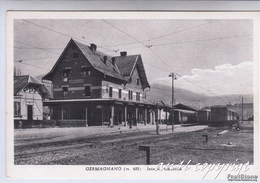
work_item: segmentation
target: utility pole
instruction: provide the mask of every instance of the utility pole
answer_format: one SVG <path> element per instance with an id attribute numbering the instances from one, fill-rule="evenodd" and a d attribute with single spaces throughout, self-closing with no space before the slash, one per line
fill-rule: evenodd
<path id="1" fill-rule="evenodd" d="M 172 77 L 172 104 L 171 108 L 172 106 L 171 111 L 171 119 L 172 127 L 172 131 L 174 131 L 174 81 L 176 78 L 174 73 L 170 73 L 169 77 Z"/>
<path id="2" fill-rule="evenodd" d="M 158 108 L 159 110 L 158 101 L 156 104 L 156 115 L 157 113 L 156 117 L 157 115 L 156 124 L 156 133 L 158 136 L 159 132 L 159 126 L 158 121 L 159 117 Z"/>
<path id="3" fill-rule="evenodd" d="M 242 125 L 243 123 L 243 96 L 242 98 Z"/>

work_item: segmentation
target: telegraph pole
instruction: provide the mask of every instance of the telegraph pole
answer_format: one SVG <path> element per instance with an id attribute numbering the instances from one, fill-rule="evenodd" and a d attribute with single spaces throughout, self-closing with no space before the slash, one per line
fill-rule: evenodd
<path id="1" fill-rule="evenodd" d="M 172 77 L 172 104 L 171 108 L 172 106 L 171 113 L 171 118 L 172 116 L 171 120 L 172 126 L 172 131 L 174 131 L 174 81 L 176 78 L 174 73 L 170 73 L 169 77 Z"/>
<path id="2" fill-rule="evenodd" d="M 242 98 L 242 125 L 243 123 L 243 96 Z"/>

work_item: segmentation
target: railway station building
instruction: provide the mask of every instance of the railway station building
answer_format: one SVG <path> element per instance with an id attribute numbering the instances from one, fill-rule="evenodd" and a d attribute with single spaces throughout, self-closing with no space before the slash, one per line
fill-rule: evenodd
<path id="1" fill-rule="evenodd" d="M 127 52 L 121 52 L 120 56 L 112 57 L 97 50 L 97 46 L 94 44 L 86 45 L 71 39 L 61 54 L 59 58 L 51 70 L 41 79 L 51 81 L 52 87 L 53 98 L 49 100 L 45 100 L 43 105 L 48 106 L 51 110 L 51 118 L 56 120 L 60 124 L 73 123 L 77 126 L 84 126 L 115 125 L 122 124 L 126 125 L 130 118 L 134 119 L 136 123 L 150 123 L 155 121 L 157 113 L 156 110 L 156 104 L 147 102 L 146 97 L 146 89 L 150 88 L 146 75 L 141 55 L 127 55 Z"/>

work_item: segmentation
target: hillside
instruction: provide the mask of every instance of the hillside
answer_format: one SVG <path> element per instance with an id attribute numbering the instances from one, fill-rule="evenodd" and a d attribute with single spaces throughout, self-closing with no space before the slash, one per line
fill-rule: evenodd
<path id="1" fill-rule="evenodd" d="M 214 96 L 209 96 L 197 93 L 183 89 L 175 87 L 174 89 L 174 93 L 175 103 L 180 103 L 187 104 L 187 105 L 199 108 L 208 106 L 217 105 L 221 105 L 234 104 L 241 103 L 242 97 L 244 98 L 244 103 L 253 103 L 253 95 L 236 95 Z M 151 91 L 147 91 L 147 100 L 151 102 L 158 101 L 163 101 L 166 103 L 170 104 L 171 102 L 172 89 L 171 86 L 168 86 L 160 84 L 152 84 L 151 87 Z"/>

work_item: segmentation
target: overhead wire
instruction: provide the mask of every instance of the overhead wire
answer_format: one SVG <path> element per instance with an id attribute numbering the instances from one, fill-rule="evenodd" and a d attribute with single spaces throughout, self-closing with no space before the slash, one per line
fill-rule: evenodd
<path id="1" fill-rule="evenodd" d="M 21 49 L 34 49 L 36 48 L 23 47 L 14 47 L 12 48 Z M 44 49 L 48 49 L 46 50 L 50 49 L 54 50 L 53 49 L 59 50 L 63 50 L 65 48 L 41 48 Z"/>
<path id="2" fill-rule="evenodd" d="M 26 63 L 20 62 L 18 63 L 22 64 L 34 67 L 44 70 L 48 71 L 50 70 L 42 67 L 41 67 L 33 65 Z"/>
<path id="3" fill-rule="evenodd" d="M 38 49 L 48 52 L 53 53 L 59 55 L 61 54 L 59 53 L 58 53 L 48 50 L 44 49 L 40 47 L 31 45 L 26 43 L 24 43 L 20 41 L 14 40 L 14 42 L 18 42 L 17 43 L 25 45 Z"/>
<path id="4" fill-rule="evenodd" d="M 208 39 L 196 40 L 186 41 L 171 43 L 155 44 L 152 46 L 163 46 L 168 45 L 181 44 L 190 43 L 194 43 L 208 41 L 220 40 L 225 39 L 237 38 L 242 37 L 253 36 L 250 34 L 245 34 L 247 35 L 242 35 L 232 36 L 224 37 L 214 38 Z"/>
<path id="5" fill-rule="evenodd" d="M 189 30 L 203 26 L 209 24 L 214 23 L 220 20 L 216 20 L 214 21 L 198 25 L 184 29 L 174 32 L 167 34 L 152 38 L 146 40 L 142 40 L 141 42 L 144 42 L 157 39 L 171 35 L 178 33 L 179 33 Z M 141 41 L 138 41 L 136 42 L 131 42 L 120 44 L 108 46 L 102 46 L 104 47 L 119 46 L 130 44 L 134 44 L 138 42 L 141 43 L 140 42 Z"/>
<path id="6" fill-rule="evenodd" d="M 57 57 L 43 57 L 41 58 L 33 58 L 21 59 L 22 61 L 31 60 L 39 60 L 44 59 L 55 58 Z"/>
<path id="7" fill-rule="evenodd" d="M 231 37 L 226 37 L 210 39 L 202 40 L 198 40 L 182 42 L 170 43 L 154 45 L 152 46 L 160 46 L 170 44 L 177 44 L 186 43 L 197 42 L 214 40 L 231 38 L 240 37 L 242 36 L 233 36 Z M 61 34 L 65 36 L 73 38 L 79 40 L 83 41 L 82 40 L 75 37 L 73 37 L 67 34 L 63 33 L 59 31 L 54 30 L 44 26 L 39 25 L 35 23 L 31 22 L 27 20 L 21 19 L 24 21 L 48 30 Z M 179 31 L 164 35 L 149 39 L 150 40 L 158 39 L 163 37 L 178 33 L 185 31 L 202 26 L 208 24 L 216 22 L 217 21 L 212 21 L 214 22 L 211 22 L 203 24 L 193 27 L 181 30 L 182 31 Z M 137 42 L 141 44 L 144 46 L 146 46 L 143 42 L 138 40 L 134 37 L 118 28 L 109 22 L 102 19 L 105 22 L 119 31 L 125 34 L 135 40 L 136 42 L 131 42 L 131 44 L 133 43 L 137 43 Z M 147 47 L 151 52 L 165 64 L 168 66 L 167 68 L 171 69 L 170 65 L 167 63 L 156 53 L 149 47 Z M 53 53 L 58 54 L 58 53 L 53 52 L 46 49 L 34 46 L 24 43 L 17 41 L 15 41 L 21 44 L 22 44 L 46 51 Z M 189 82 L 200 88 L 209 92 L 209 91 L 198 85 L 188 80 L 177 73 L 175 74 L 181 77 L 188 82 Z M 102 48 L 110 51 L 114 51 L 109 49 L 104 48 L 105 46 L 100 47 Z M 158 67 L 151 64 L 147 64 L 161 69 L 163 68 L 159 67 Z M 212 94 L 216 96 L 218 96 L 211 92 L 210 93 Z M 241 35 L 244 36 L 250 36 L 248 35 Z M 166 71 L 166 69 L 162 69 L 164 70 Z M 145 41 L 147 41 L 146 39 Z M 24 62 L 23 64 L 25 64 Z M 33 66 L 32 64 L 31 66 Z M 36 65 L 35 67 L 37 67 Z M 39 66 L 38 68 L 40 68 Z M 42 67 L 41 69 L 43 69 Z M 170 70 L 167 70 L 168 71 Z"/>
<path id="8" fill-rule="evenodd" d="M 24 19 L 21 19 L 24 21 L 31 24 L 45 29 L 51 31 L 62 35 L 68 37 L 78 40 L 82 42 L 84 42 L 88 44 L 90 44 L 90 42 L 88 42 L 74 36 L 72 36 L 68 34 L 66 34 L 62 32 L 49 28 L 38 24 L 32 22 Z M 113 50 L 100 46 L 99 47 L 109 51 L 113 51 Z"/>
<path id="9" fill-rule="evenodd" d="M 118 28 L 112 24 L 107 21 L 103 19 L 102 20 L 108 24 L 116 29 L 124 34 L 125 34 L 138 42 L 144 46 L 146 46 L 146 45 L 134 37 L 127 33 Z M 150 48 L 146 47 L 150 50 L 151 50 L 152 54 L 153 52 L 155 56 L 156 54 L 156 57 L 160 59 L 162 61 L 167 65 L 170 66 L 165 62 L 164 61 L 164 60 Z"/>
<path id="10" fill-rule="evenodd" d="M 111 26 L 123 33 L 135 40 L 145 46 L 142 42 L 138 40 L 134 37 L 120 29 L 115 26 L 107 21 L 103 19 L 102 20 Z M 171 69 L 171 66 L 166 62 L 156 53 L 149 47 L 147 47 L 150 51 L 151 49 L 151 52 L 165 64 L 168 66 L 167 68 Z M 190 81 L 185 78 L 182 78 L 185 80 L 204 90 L 208 92 L 209 92 L 209 91 L 196 84 L 195 83 Z M 211 92 L 210 93 L 212 94 L 216 96 L 218 95 L 216 95 Z M 182 76 L 176 73 L 178 75 L 181 77 L 182 77 Z"/>

